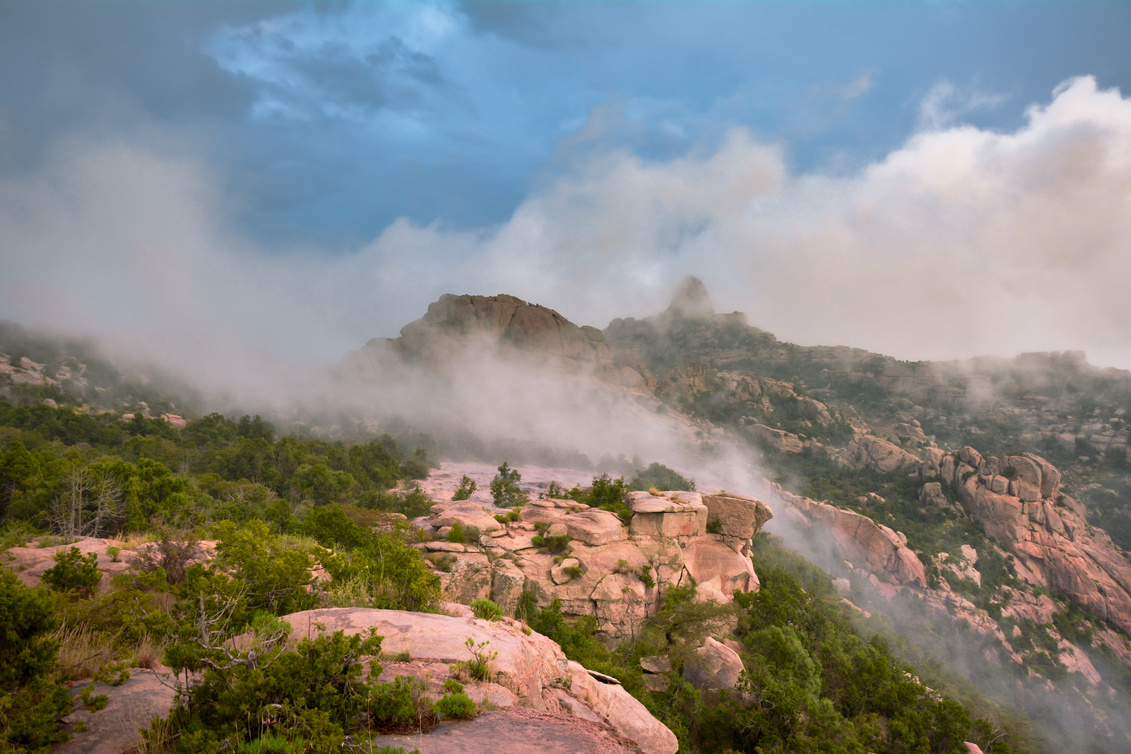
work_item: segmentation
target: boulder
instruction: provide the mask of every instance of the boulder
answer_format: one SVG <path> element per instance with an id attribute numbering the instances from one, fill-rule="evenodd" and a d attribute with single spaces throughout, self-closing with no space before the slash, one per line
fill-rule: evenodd
<path id="1" fill-rule="evenodd" d="M 842 464 L 857 469 L 868 469 L 888 473 L 903 467 L 915 467 L 919 465 L 919 459 L 893 443 L 870 435 L 856 435 L 844 450 L 837 454 L 836 460 Z"/>
<path id="2" fill-rule="evenodd" d="M 735 552 L 723 543 L 707 537 L 694 538 L 683 550 L 684 568 L 692 583 L 696 584 L 701 592 L 711 595 L 721 595 L 726 602 L 737 591 L 758 591 L 759 581 L 749 558 Z"/>
<path id="3" fill-rule="evenodd" d="M 505 615 L 513 616 L 523 593 L 526 579 L 525 575 L 519 567 L 511 561 L 504 558 L 499 558 L 492 563 L 491 574 L 491 600 L 500 606 Z"/>
<path id="4" fill-rule="evenodd" d="M 652 754 L 673 754 L 679 749 L 675 736 L 620 686 L 599 682 L 577 663 L 567 660 L 556 643 L 537 633 L 525 634 L 519 623 L 400 611 L 359 608 L 342 608 L 307 611 L 284 616 L 299 636 L 342 630 L 347 636 L 372 630 L 383 637 L 382 650 L 384 654 L 407 653 L 416 662 L 436 661 L 437 667 L 472 659 L 467 639 L 495 654 L 490 664 L 496 682 L 513 693 L 523 706 L 547 712 L 558 712 L 574 706 L 592 720 L 602 720 L 645 752 Z M 413 747 L 420 748 L 417 737 L 412 737 Z"/>
<path id="5" fill-rule="evenodd" d="M 682 674 L 687 681 L 700 690 L 734 690 L 745 667 L 736 651 L 708 636 L 703 645 L 694 651 L 684 664 Z"/>
<path id="6" fill-rule="evenodd" d="M 699 494 L 692 492 L 668 492 L 657 495 L 642 491 L 634 491 L 627 494 L 627 504 L 633 515 L 630 524 L 630 532 L 635 535 L 654 538 L 699 536 L 705 533 L 708 511 Z"/>
<path id="7" fill-rule="evenodd" d="M 732 494 L 717 494 L 715 495 L 703 495 L 702 500 L 708 510 L 707 524 L 711 525 L 716 522 L 721 534 L 750 541 L 773 516 L 772 510 L 762 501 L 755 499 Z"/>
<path id="8" fill-rule="evenodd" d="M 432 526 L 436 529 L 453 526 L 458 524 L 464 528 L 474 527 L 485 533 L 494 531 L 503 527 L 483 504 L 466 501 L 456 503 L 438 504 L 432 507 L 433 516 L 430 521 Z"/>

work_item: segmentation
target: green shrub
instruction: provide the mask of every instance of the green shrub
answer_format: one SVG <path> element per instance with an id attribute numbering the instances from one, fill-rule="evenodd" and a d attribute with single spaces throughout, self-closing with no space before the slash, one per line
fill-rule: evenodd
<path id="1" fill-rule="evenodd" d="M 477 643 L 469 636 L 464 644 L 472 655 L 471 659 L 455 663 L 450 666 L 451 671 L 458 676 L 482 682 L 490 682 L 492 678 L 491 664 L 497 656 L 497 651 L 486 651 L 485 647 L 489 644 L 489 640 Z"/>
<path id="2" fill-rule="evenodd" d="M 306 750 L 306 742 L 300 737 L 292 740 L 280 735 L 266 735 L 253 741 L 241 742 L 236 750 L 240 754 L 298 754 Z"/>
<path id="3" fill-rule="evenodd" d="M 475 702 L 463 691 L 444 695 L 435 704 L 435 711 L 441 718 L 468 720 L 473 719 L 478 713 L 478 708 Z"/>
<path id="4" fill-rule="evenodd" d="M 459 501 L 468 500 L 477 489 L 477 483 L 467 475 L 463 475 L 461 479 L 460 485 L 457 490 L 453 495 L 452 500 Z"/>
<path id="5" fill-rule="evenodd" d="M 472 602 L 470 606 L 475 617 L 491 621 L 499 620 L 502 616 L 503 612 L 500 606 L 494 602 L 488 599 L 478 599 Z"/>
<path id="6" fill-rule="evenodd" d="M 500 523 L 505 524 L 515 522 L 520 522 L 522 518 L 521 514 L 522 506 L 516 506 L 516 507 L 504 514 L 497 514 L 493 517 Z"/>
<path id="7" fill-rule="evenodd" d="M 570 536 L 566 535 L 549 536 L 535 535 L 531 541 L 534 546 L 541 549 L 550 554 L 559 554 L 567 552 L 569 549 Z"/>
<path id="8" fill-rule="evenodd" d="M 648 588 L 655 588 L 655 581 L 652 572 L 652 568 L 650 564 L 644 564 L 639 570 L 637 574 L 643 584 Z"/>
<path id="9" fill-rule="evenodd" d="M 632 480 L 629 485 L 632 490 L 648 490 L 653 487 L 662 491 L 670 490 L 685 491 L 695 490 L 695 484 L 693 480 L 686 479 L 670 468 L 660 463 L 652 463 L 645 469 L 637 471 L 636 475 Z"/>
<path id="10" fill-rule="evenodd" d="M 0 751 L 45 751 L 54 743 L 65 740 L 68 736 L 60 730 L 60 720 L 72 711 L 72 701 L 67 689 L 53 673 L 60 642 L 52 635 L 58 625 L 49 597 L 24 586 L 13 572 L 0 569 Z"/>
<path id="11" fill-rule="evenodd" d="M 54 557 L 56 565 L 46 571 L 43 576 L 43 582 L 55 591 L 76 593 L 89 598 L 103 578 L 97 566 L 97 554 L 90 553 L 84 557 L 77 546 L 72 546 L 69 551 L 60 550 Z"/>
<path id="12" fill-rule="evenodd" d="M 436 722 L 436 713 L 433 704 L 426 698 L 424 682 L 419 679 L 399 675 L 393 682 L 378 684 L 371 689 L 367 702 L 367 713 L 371 729 L 381 732 L 426 732 L 434 727 Z"/>
<path id="13" fill-rule="evenodd" d="M 508 463 L 504 462 L 497 469 L 498 473 L 492 480 L 490 487 L 494 504 L 500 507 L 510 507 L 527 502 L 528 498 L 518 485 L 521 477 L 518 471 L 509 467 Z"/>

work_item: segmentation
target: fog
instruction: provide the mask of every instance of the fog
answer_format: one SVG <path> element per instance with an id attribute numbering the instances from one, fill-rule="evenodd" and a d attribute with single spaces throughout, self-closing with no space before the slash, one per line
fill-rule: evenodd
<path id="1" fill-rule="evenodd" d="M 747 130 L 733 129 L 720 148 L 654 163 L 624 151 L 576 151 L 570 169 L 536 187 L 501 225 L 463 232 L 398 220 L 374 238 L 345 249 L 279 244 L 267 248 L 241 230 L 242 197 L 231 191 L 222 165 L 210 164 L 190 141 L 156 127 L 118 139 L 113 133 L 75 134 L 58 142 L 41 164 L 0 177 L 0 316 L 20 323 L 104 335 L 208 384 L 262 384 L 282 364 L 329 363 L 375 336 L 392 336 L 441 293 L 509 293 L 556 309 L 576 323 L 604 327 L 611 318 L 659 312 L 684 274 L 702 277 L 720 309 L 746 311 L 751 323 L 796 343 L 855 345 L 905 359 L 938 359 L 1039 350 L 1082 350 L 1098 365 L 1131 367 L 1131 339 L 1125 326 L 1131 304 L 1131 101 L 1085 77 L 1065 82 L 1047 102 L 1030 106 L 1026 124 L 1012 133 L 996 133 L 954 123 L 938 115 L 938 96 L 926 102 L 922 130 L 883 158 L 846 174 L 796 174 L 789 168 L 788 145 L 764 143 Z"/>
<path id="2" fill-rule="evenodd" d="M 611 318 L 659 313 L 685 274 L 701 276 L 720 311 L 746 311 L 752 324 L 802 344 L 847 344 L 907 359 L 947 359 L 1038 350 L 1084 350 L 1100 366 L 1131 368 L 1131 102 L 1084 77 L 1065 82 L 1045 101 L 1028 107 L 1025 125 L 1007 134 L 980 130 L 941 112 L 945 91 L 924 101 L 921 130 L 891 154 L 844 174 L 793 172 L 786 144 L 766 143 L 746 129 L 733 129 L 720 147 L 657 163 L 626 151 L 579 150 L 564 175 L 546 177 L 499 226 L 459 231 L 401 220 L 348 249 L 289 244 L 266 247 L 241 229 L 242 198 L 231 190 L 222 165 L 209 163 L 192 142 L 156 127 L 138 134 L 75 133 L 55 144 L 41 163 L 0 176 L 0 317 L 60 332 L 95 334 L 118 360 L 155 364 L 204 391 L 206 407 L 305 419 L 319 414 L 381 426 L 397 420 L 459 443 L 464 438 L 625 473 L 640 462 L 663 461 L 709 488 L 762 492 L 756 459 L 735 440 L 669 415 L 649 395 L 610 385 L 595 374 L 558 369 L 483 346 L 452 354 L 445 369 L 426 373 L 391 361 L 357 372 L 339 367 L 343 357 L 375 336 L 393 336 L 442 293 L 512 294 L 556 309 L 576 323 L 604 327 Z M 802 539 L 780 528 L 798 548 Z M 598 118 L 585 133 L 601 131 Z"/>

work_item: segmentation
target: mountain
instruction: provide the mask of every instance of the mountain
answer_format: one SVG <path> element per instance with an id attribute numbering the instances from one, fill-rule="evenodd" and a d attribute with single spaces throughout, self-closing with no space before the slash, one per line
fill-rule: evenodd
<path id="1" fill-rule="evenodd" d="M 741 313 L 717 313 L 702 282 L 690 277 L 679 287 L 668 309 L 652 316 L 614 320 L 603 330 L 573 324 L 552 310 L 508 296 L 444 296 L 393 340 L 373 342 L 351 359 L 389 359 L 441 370 L 468 347 L 541 364 L 547 370 L 591 377 L 624 402 L 648 400 L 668 418 L 683 421 L 687 439 L 701 449 L 729 441 L 754 452 L 752 466 L 766 476 L 762 487 L 743 491 L 763 497 L 779 515 L 769 526 L 844 582 L 845 596 L 870 612 L 902 613 L 928 608 L 920 639 L 951 633 L 953 659 L 968 666 L 983 663 L 1017 677 L 1066 688 L 1076 704 L 1115 729 L 1122 725 L 1108 708 L 1088 700 L 1098 692 L 1127 701 L 1131 671 L 1131 569 L 1126 549 L 1131 543 L 1131 470 L 1127 463 L 1127 412 L 1131 407 L 1131 373 L 1091 366 L 1080 352 L 1046 353 L 953 362 L 907 362 L 855 348 L 790 345 L 749 324 Z M 704 450 L 691 471 L 708 477 L 713 456 Z M 1031 712 L 1051 702 L 1027 700 Z M 989 684 L 986 669 L 970 675 Z"/>
<path id="2" fill-rule="evenodd" d="M 841 599 L 868 629 L 903 636 L 905 653 L 950 666 L 994 698 L 1049 724 L 1050 750 L 1071 739 L 1073 718 L 1100 732 L 1098 750 L 1120 751 L 1131 738 L 1126 711 L 1131 705 L 1131 471 L 1127 459 L 1131 373 L 1092 366 L 1077 352 L 943 362 L 907 362 L 847 346 L 796 346 L 750 324 L 742 313 L 718 313 L 701 281 L 689 277 L 663 312 L 613 321 L 603 329 L 574 323 L 551 309 L 510 296 L 444 295 L 392 339 L 375 339 L 346 357 L 311 402 L 341 409 L 314 429 L 330 438 L 343 433 L 342 413 L 366 427 L 410 426 L 432 433 L 441 455 L 628 474 L 654 459 L 696 478 L 705 501 L 746 495 L 775 512 L 767 528 L 832 575 Z M 446 589 L 466 602 L 490 596 L 513 610 L 521 593 L 533 591 L 542 610 L 558 596 L 564 617 L 592 617 L 605 641 L 622 640 L 662 605 L 662 590 L 701 579 L 727 596 L 756 584 L 760 576 L 734 564 L 750 557 L 753 533 L 728 541 L 705 514 L 676 544 L 644 539 L 627 517 L 651 515 L 647 508 L 614 514 L 565 503 L 530 507 L 531 513 L 501 526 L 475 505 L 469 513 L 449 506 L 457 479 L 427 488 L 436 507 L 416 525 L 436 539 L 423 546 Z M 116 369 L 87 344 L 58 342 L 11 325 L 0 330 L 0 390 L 9 403 L 63 405 L 157 417 L 185 404 L 164 397 L 134 371 Z M 593 560 L 524 553 L 542 533 L 572 537 Z M 447 541 L 453 522 L 494 535 L 491 545 Z M 702 503 L 651 501 L 678 518 Z M 644 567 L 655 568 L 656 590 L 644 586 Z"/>

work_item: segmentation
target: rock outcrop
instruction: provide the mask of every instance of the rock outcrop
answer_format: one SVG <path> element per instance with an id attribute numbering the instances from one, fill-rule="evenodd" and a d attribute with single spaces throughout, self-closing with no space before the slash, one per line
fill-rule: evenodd
<path id="1" fill-rule="evenodd" d="M 389 745 L 447 754 L 496 750 L 568 754 L 579 751 L 613 754 L 674 754 L 679 747 L 675 736 L 615 681 L 567 659 L 556 643 L 538 633 L 526 633 L 519 623 L 508 620 L 492 622 L 469 617 L 358 608 L 344 608 L 307 611 L 284 616 L 298 637 L 338 631 L 351 635 L 374 629 L 382 640 L 382 682 L 401 675 L 420 679 L 432 698 L 439 698 L 457 663 L 472 659 L 467 638 L 491 654 L 489 681 L 464 680 L 465 692 L 477 702 L 493 709 L 470 721 L 451 721 L 428 734 L 378 736 L 374 741 L 377 747 Z M 133 670 L 125 684 L 116 687 L 96 684 L 96 693 L 106 693 L 110 702 L 101 712 L 77 711 L 66 719 L 73 729 L 72 738 L 54 749 L 61 754 L 118 754 L 135 749 L 142 741 L 137 729 L 147 727 L 153 718 L 166 715 L 173 703 L 177 680 L 165 670 Z M 462 606 L 449 606 L 455 613 Z"/>
<path id="2" fill-rule="evenodd" d="M 784 491 L 778 484 L 772 484 L 771 488 L 775 497 L 787 506 L 793 518 L 805 527 L 820 527 L 827 532 L 840 558 L 873 573 L 883 575 L 889 583 L 925 588 L 927 584 L 925 568 L 916 554 L 909 549 L 899 533 L 861 514 L 823 502 L 819 502 Z"/>
<path id="3" fill-rule="evenodd" d="M 940 479 L 957 487 L 964 510 L 983 525 L 987 534 L 1014 557 L 1018 575 L 1028 583 L 1053 589 L 1124 631 L 1131 634 L 1131 568 L 1125 553 L 1117 549 L 1103 533 L 1087 526 L 1082 506 L 1059 490 L 1060 472 L 1046 460 L 1031 453 L 1001 458 L 984 456 L 968 446 L 924 463 L 920 473 L 925 480 Z"/>
<path id="4" fill-rule="evenodd" d="M 835 460 L 854 469 L 884 472 L 892 472 L 904 467 L 913 469 L 918 467 L 920 460 L 917 456 L 907 452 L 892 442 L 870 435 L 865 434 L 854 437 L 845 449 L 835 456 Z"/>
<path id="5" fill-rule="evenodd" d="M 735 592 L 757 590 L 759 583 L 750 561 L 751 539 L 773 514 L 764 502 L 732 494 L 704 495 L 693 492 L 633 492 L 628 494 L 629 520 L 625 522 L 612 512 L 592 508 L 572 500 L 537 499 L 522 508 L 518 520 L 481 529 L 478 542 L 458 544 L 440 540 L 417 544 L 438 569 L 447 598 L 464 603 L 488 597 L 512 615 L 524 591 L 532 594 L 541 608 L 558 599 L 565 615 L 596 617 L 600 633 L 612 640 L 630 636 L 659 605 L 668 586 L 695 584 L 699 598 L 728 603 Z M 465 527 L 506 512 L 484 503 L 438 503 L 431 514 L 413 524 L 436 537 L 455 522 Z"/>
<path id="6" fill-rule="evenodd" d="M 490 296 L 445 294 L 431 304 L 423 317 L 405 326 L 397 339 L 374 339 L 353 356 L 354 360 L 370 357 L 385 358 L 394 355 L 406 361 L 435 366 L 447 365 L 452 356 L 469 347 L 501 347 L 540 358 L 565 363 L 611 366 L 612 358 L 600 331 L 592 327 L 575 325 L 554 310 L 507 295 Z"/>
<path id="7" fill-rule="evenodd" d="M 489 621 L 463 617 L 360 608 L 345 608 L 308 611 L 285 616 L 297 635 L 341 631 L 350 635 L 373 629 L 383 637 L 382 654 L 407 654 L 421 677 L 430 673 L 427 683 L 439 690 L 451 673 L 451 664 L 473 659 L 465 642 L 469 639 L 495 654 L 490 664 L 494 684 L 503 690 L 490 697 L 497 707 L 522 707 L 561 716 L 570 716 L 602 726 L 608 737 L 626 739 L 647 754 L 674 754 L 679 747 L 675 735 L 651 715 L 644 706 L 608 677 L 591 675 L 583 666 L 567 659 L 556 643 L 537 633 L 526 634 L 519 623 L 508 620 Z M 407 671 L 397 663 L 385 663 L 383 679 Z M 486 695 L 491 689 L 476 689 L 472 683 L 467 692 L 474 697 Z M 413 736 L 412 745 L 423 750 Z M 498 740 L 493 740 L 492 747 L 500 748 Z"/>
<path id="8" fill-rule="evenodd" d="M 693 652 L 685 662 L 682 671 L 683 677 L 694 686 L 702 690 L 734 690 L 737 686 L 741 675 L 745 669 L 738 652 L 711 637 L 707 637 L 703 645 Z"/>

